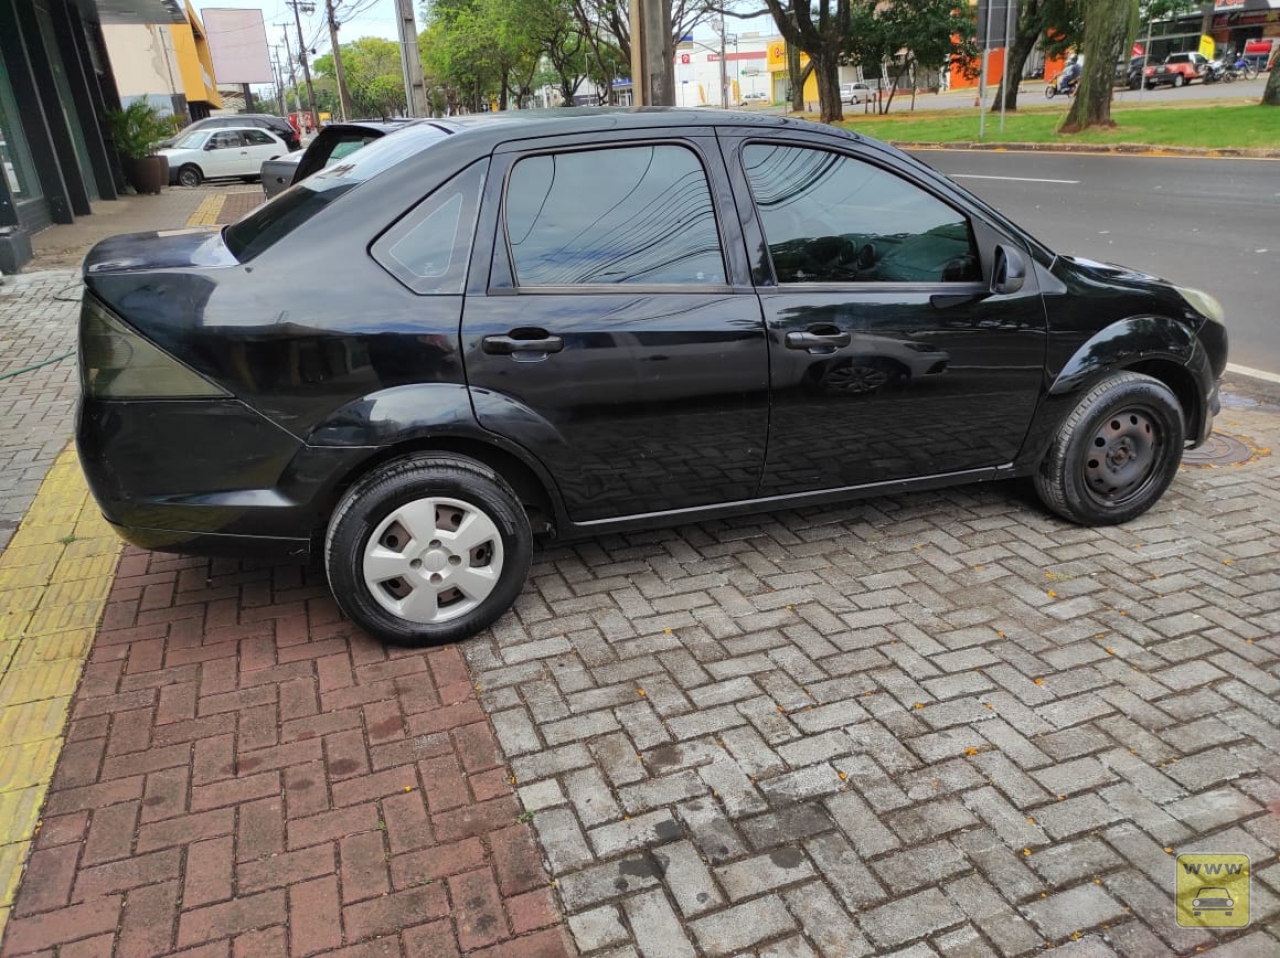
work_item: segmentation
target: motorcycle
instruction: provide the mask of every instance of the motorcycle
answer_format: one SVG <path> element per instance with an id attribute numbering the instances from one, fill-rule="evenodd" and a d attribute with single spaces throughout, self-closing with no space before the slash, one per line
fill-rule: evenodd
<path id="1" fill-rule="evenodd" d="M 1226 65 L 1221 59 L 1215 59 L 1206 64 L 1201 73 L 1202 80 L 1206 85 L 1222 80 L 1226 82 L 1230 82 L 1236 78 L 1234 75 L 1230 74 Z"/>
<path id="2" fill-rule="evenodd" d="M 1046 98 L 1052 99 L 1059 94 L 1064 94 L 1069 98 L 1076 93 L 1079 83 L 1079 77 L 1070 77 L 1065 73 L 1058 76 L 1055 80 L 1047 85 L 1045 92 Z"/>
<path id="3" fill-rule="evenodd" d="M 1249 80 L 1256 79 L 1259 71 L 1254 63 L 1241 56 L 1233 63 L 1226 66 L 1223 77 L 1226 82 L 1230 82 L 1236 79 L 1245 79 Z"/>

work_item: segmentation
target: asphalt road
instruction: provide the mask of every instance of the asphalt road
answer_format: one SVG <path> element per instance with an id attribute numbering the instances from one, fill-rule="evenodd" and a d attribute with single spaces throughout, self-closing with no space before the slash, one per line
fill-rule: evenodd
<path id="1" fill-rule="evenodd" d="M 1280 374 L 1280 161 L 1206 159 L 946 150 L 917 152 L 918 157 L 988 201 L 1055 250 L 1139 269 L 1214 294 L 1226 307 L 1232 364 Z"/>

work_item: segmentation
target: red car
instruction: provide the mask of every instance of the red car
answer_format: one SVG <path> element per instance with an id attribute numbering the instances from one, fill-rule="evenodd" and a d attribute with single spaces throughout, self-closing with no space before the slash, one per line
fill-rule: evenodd
<path id="1" fill-rule="evenodd" d="M 1196 79 L 1202 79 L 1209 64 L 1209 59 L 1197 52 L 1183 52 L 1169 55 L 1162 64 L 1147 67 L 1144 76 L 1146 88 L 1152 89 L 1160 85 L 1170 85 L 1177 88 Z"/>

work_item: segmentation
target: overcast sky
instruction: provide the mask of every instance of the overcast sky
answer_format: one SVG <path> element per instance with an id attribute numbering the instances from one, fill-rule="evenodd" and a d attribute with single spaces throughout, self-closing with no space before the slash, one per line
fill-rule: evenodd
<path id="1" fill-rule="evenodd" d="M 365 6 L 368 0 L 340 0 L 337 13 L 341 22 L 340 42 L 345 43 L 362 37 L 373 36 L 398 41 L 395 0 L 375 0 L 364 10 L 349 20 L 343 11 Z M 283 64 L 284 55 L 281 24 L 288 24 L 290 44 L 296 54 L 297 34 L 292 8 L 283 0 L 215 0 L 206 6 L 196 0 L 197 13 L 212 8 L 262 9 L 269 45 L 280 47 L 279 58 Z M 302 32 L 307 44 L 321 55 L 329 51 L 329 36 L 324 17 L 324 0 L 315 0 L 315 11 L 310 15 L 302 14 Z M 765 16 L 747 20 L 729 20 L 728 29 L 731 34 L 755 31 L 764 34 L 773 34 L 771 17 Z M 705 24 L 695 32 L 695 40 L 714 45 L 716 34 Z M 736 4 L 739 10 L 761 9 L 764 4 L 747 1 Z M 424 26 L 420 3 L 415 8 L 420 32 Z"/>

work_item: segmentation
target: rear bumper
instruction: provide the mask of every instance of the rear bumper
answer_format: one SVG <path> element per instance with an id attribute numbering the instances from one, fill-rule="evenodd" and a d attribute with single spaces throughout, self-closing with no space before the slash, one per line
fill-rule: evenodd
<path id="1" fill-rule="evenodd" d="M 241 402 L 230 400 L 110 402 L 82 398 L 77 420 L 76 440 L 84 475 L 104 516 L 124 539 L 145 549 L 194 554 L 304 557 L 325 525 L 342 480 L 372 451 L 365 447 L 307 446 Z"/>
<path id="2" fill-rule="evenodd" d="M 113 529 L 123 540 L 146 550 L 196 555 L 222 556 L 305 561 L 313 552 L 313 540 L 309 538 L 291 538 L 194 532 L 121 525 L 107 520 Z"/>

